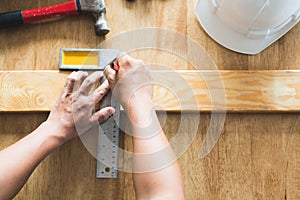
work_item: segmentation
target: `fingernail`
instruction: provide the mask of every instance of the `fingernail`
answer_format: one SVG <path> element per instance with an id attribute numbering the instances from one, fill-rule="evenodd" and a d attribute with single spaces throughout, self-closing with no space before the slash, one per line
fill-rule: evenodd
<path id="1" fill-rule="evenodd" d="M 110 109 L 109 112 L 109 114 L 114 114 L 115 112 L 115 110 L 114 109 Z"/>

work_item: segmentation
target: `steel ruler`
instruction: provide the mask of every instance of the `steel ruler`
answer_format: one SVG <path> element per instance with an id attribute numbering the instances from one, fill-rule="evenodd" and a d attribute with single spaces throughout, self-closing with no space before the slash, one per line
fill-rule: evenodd
<path id="1" fill-rule="evenodd" d="M 97 178 L 117 178 L 118 163 L 119 137 L 119 133 L 120 111 L 120 105 L 116 99 L 112 95 L 110 90 L 102 100 L 100 104 L 100 109 L 104 107 L 111 106 L 115 108 L 115 113 L 111 116 L 110 116 L 108 120 L 101 124 L 100 124 L 98 140 L 97 168 Z"/>
<path id="2" fill-rule="evenodd" d="M 97 169 L 96 178 L 117 178 L 118 174 L 118 167 L 119 133 L 120 105 L 117 101 L 112 94 L 110 90 L 100 102 L 100 109 L 109 106 L 115 107 L 115 113 L 108 119 L 104 122 L 99 125 L 98 141 L 97 156 Z M 114 61 L 119 53 L 119 50 L 107 49 L 82 49 L 64 48 L 60 50 L 60 55 L 59 70 L 72 70 L 95 71 L 103 71 L 107 65 L 111 65 Z"/>

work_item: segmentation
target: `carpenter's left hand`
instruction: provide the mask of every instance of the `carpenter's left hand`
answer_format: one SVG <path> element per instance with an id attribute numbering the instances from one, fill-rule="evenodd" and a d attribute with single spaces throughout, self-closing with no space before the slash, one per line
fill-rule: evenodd
<path id="1" fill-rule="evenodd" d="M 103 97 L 109 89 L 109 85 L 107 81 L 104 81 L 97 89 L 93 90 L 103 77 L 103 72 L 95 72 L 89 76 L 87 72 L 78 71 L 80 72 L 72 72 L 68 77 L 61 95 L 53 107 L 47 120 L 45 123 L 49 125 L 50 129 L 52 129 L 48 131 L 53 131 L 59 138 L 65 142 L 83 133 L 92 127 L 100 122 L 105 120 L 116 111 L 111 107 L 107 107 L 95 112 L 95 106 Z"/>

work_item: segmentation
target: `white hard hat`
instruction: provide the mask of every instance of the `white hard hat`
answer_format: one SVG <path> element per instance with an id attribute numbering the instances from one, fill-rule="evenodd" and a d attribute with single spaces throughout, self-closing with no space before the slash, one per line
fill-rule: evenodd
<path id="1" fill-rule="evenodd" d="M 260 52 L 277 40 L 299 22 L 300 16 L 300 0 L 199 0 L 196 9 L 196 13 L 199 21 L 205 31 L 217 42 L 228 49 L 238 52 L 248 54 L 256 54 Z"/>

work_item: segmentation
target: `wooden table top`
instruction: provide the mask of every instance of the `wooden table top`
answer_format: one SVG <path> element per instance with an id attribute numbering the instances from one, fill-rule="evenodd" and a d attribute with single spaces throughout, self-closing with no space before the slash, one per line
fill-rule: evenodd
<path id="1" fill-rule="evenodd" d="M 192 144 L 179 160 L 185 185 L 187 199 L 290 199 L 300 199 L 300 172 L 299 148 L 300 136 L 299 114 L 228 114 L 218 143 L 209 155 L 203 160 L 198 159 L 199 150 L 210 124 L 210 114 L 202 114 L 198 131 Z M 144 27 L 156 27 L 169 29 L 182 34 L 197 42 L 213 59 L 219 69 L 226 70 L 300 70 L 300 24 L 296 26 L 284 36 L 258 55 L 251 56 L 239 54 L 224 48 L 212 40 L 203 30 L 196 19 L 195 10 L 197 0 L 184 1 L 180 0 L 138 0 L 134 1 L 118 0 L 107 0 L 107 19 L 112 29 L 106 39 L 112 38 L 121 33 Z M 134 199 L 132 177 L 130 173 L 120 173 L 118 180 L 103 180 L 95 179 L 95 173 L 96 161 L 86 150 L 79 139 L 72 141 L 56 150 L 39 166 L 20 193 L 15 199 L 47 200 L 58 199 Z M 0 30 L 0 70 L 56 70 L 58 65 L 60 48 L 96 48 L 105 38 L 96 37 L 93 30 L 94 20 L 89 16 L 71 16 L 58 21 L 28 26 L 23 26 Z M 33 130 L 47 118 L 47 113 L 16 113 L 12 114 L 0 113 L 0 145 L 1 149 L 15 142 Z M 130 54 L 151 63 L 155 62 L 169 66 L 175 69 L 193 69 L 186 61 L 165 52 L 146 50 L 148 51 L 135 51 Z M 187 120 L 181 123 L 184 129 L 180 135 L 190 133 L 192 125 L 200 119 L 192 114 L 169 114 L 163 127 L 168 137 L 173 138 L 182 116 Z M 46 6 L 66 1 L 64 0 L 40 0 L 32 1 L 10 0 L 1 0 L 0 5 L 0 11 L 8 11 Z M 124 136 L 121 142 L 121 146 L 128 150 L 132 149 L 131 138 Z M 173 45 L 177 45 L 175 38 Z M 182 50 L 189 52 L 188 48 Z"/>
<path id="2" fill-rule="evenodd" d="M 299 24 L 280 39 L 258 55 L 253 56 L 236 53 L 224 48 L 212 40 L 204 31 L 197 20 L 195 13 L 196 0 L 187 1 L 175 0 L 161 1 L 163 0 L 155 0 L 149 1 L 145 0 L 137 1 L 114 0 L 106 2 L 107 6 L 107 19 L 111 28 L 111 32 L 105 37 L 108 39 L 125 32 L 140 28 L 151 27 L 165 28 L 185 35 L 199 44 L 212 58 L 219 69 L 234 70 L 271 70 L 294 69 L 300 69 L 300 47 L 299 43 L 300 39 L 300 29 Z M 64 47 L 73 48 L 96 48 L 105 38 L 95 36 L 93 28 L 94 22 L 93 18 L 89 16 L 71 16 L 58 21 L 35 25 L 17 27 L 4 30 L 0 30 L 0 47 L 0 63 L 1 69 L 15 70 L 28 69 L 57 69 L 59 58 L 59 49 Z M 188 69 L 187 64 L 177 57 L 167 56 L 160 52 L 140 52 L 134 51 L 133 55 L 138 57 L 149 63 L 155 62 L 165 64 L 176 69 Z M 58 3 L 65 2 L 62 0 L 46 1 L 21 2 L 18 0 L 0 2 L 0 11 L 8 11 L 22 9 L 26 9 L 51 5 Z M 174 40 L 174 47 L 176 44 L 176 37 Z"/>

